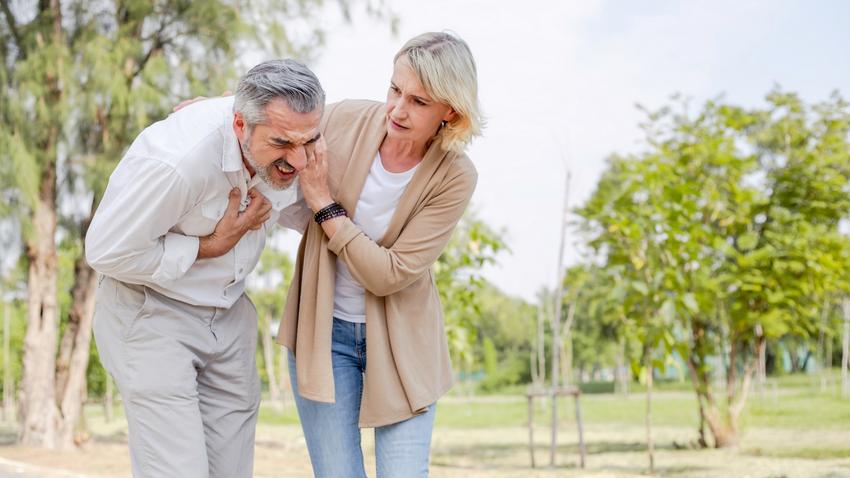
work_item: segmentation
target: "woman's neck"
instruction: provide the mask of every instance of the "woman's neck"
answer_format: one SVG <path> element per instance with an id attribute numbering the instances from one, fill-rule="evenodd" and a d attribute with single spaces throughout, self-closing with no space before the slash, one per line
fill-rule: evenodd
<path id="1" fill-rule="evenodd" d="M 407 171 L 420 163 L 424 158 L 427 148 L 427 144 L 417 143 L 413 141 L 394 140 L 386 136 L 379 149 L 383 166 L 389 172 L 394 172 L 394 173 Z"/>

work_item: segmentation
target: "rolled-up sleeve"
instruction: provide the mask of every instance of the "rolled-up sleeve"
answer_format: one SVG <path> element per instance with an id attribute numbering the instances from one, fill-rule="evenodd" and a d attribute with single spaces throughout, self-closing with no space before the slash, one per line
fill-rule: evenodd
<path id="1" fill-rule="evenodd" d="M 164 285 L 183 277 L 196 260 L 199 246 L 199 238 L 170 231 L 193 206 L 193 194 L 186 180 L 171 166 L 155 159 L 143 158 L 125 158 L 110 179 L 109 185 L 99 206 L 87 233 L 85 243 L 87 261 L 92 268 L 103 274 L 125 282 L 141 284 L 153 283 Z"/>

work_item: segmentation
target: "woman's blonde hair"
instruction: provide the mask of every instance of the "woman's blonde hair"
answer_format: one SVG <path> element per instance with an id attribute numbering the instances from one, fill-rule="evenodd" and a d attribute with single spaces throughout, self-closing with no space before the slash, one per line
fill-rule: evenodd
<path id="1" fill-rule="evenodd" d="M 394 62 L 405 55 L 412 68 L 430 96 L 435 100 L 449 105 L 456 113 L 455 119 L 443 125 L 436 137 L 442 148 L 449 151 L 462 152 L 473 137 L 480 135 L 483 124 L 478 99 L 477 71 L 474 59 L 466 42 L 454 34 L 447 32 L 429 32 L 418 35 L 407 42 L 395 56 Z"/>

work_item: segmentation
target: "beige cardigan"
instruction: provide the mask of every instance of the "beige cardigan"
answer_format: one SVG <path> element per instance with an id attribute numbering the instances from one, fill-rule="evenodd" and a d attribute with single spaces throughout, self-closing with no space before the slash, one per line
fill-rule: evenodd
<path id="1" fill-rule="evenodd" d="M 476 184 L 477 172 L 466 155 L 447 152 L 434 145 L 427 152 L 401 197 L 384 237 L 375 243 L 348 218 L 329 241 L 319 225 L 311 221 L 303 235 L 277 341 L 295 353 L 298 390 L 304 398 L 324 402 L 335 402 L 331 358 L 331 339 L 336 256 L 345 261 L 352 275 L 365 288 L 367 363 L 359 423 L 361 427 L 376 427 L 395 423 L 422 413 L 451 387 L 452 373 L 440 302 L 431 268 L 442 252 L 468 205 Z M 350 214 L 354 211 L 372 163 L 386 134 L 384 104 L 370 101 L 346 101 L 327 106 L 321 126 L 328 148 L 330 192 Z"/>

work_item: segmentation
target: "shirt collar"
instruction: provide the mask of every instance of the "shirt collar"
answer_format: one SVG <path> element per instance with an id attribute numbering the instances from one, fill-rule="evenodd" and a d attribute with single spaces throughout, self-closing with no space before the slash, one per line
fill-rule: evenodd
<path id="1" fill-rule="evenodd" d="M 221 160 L 222 170 L 225 172 L 235 172 L 240 170 L 244 167 L 240 145 L 232 126 L 233 119 L 232 115 L 225 115 L 224 123 L 222 132 L 224 137 Z"/>
<path id="2" fill-rule="evenodd" d="M 259 175 L 255 174 L 250 180 L 248 184 L 249 189 L 254 187 L 269 200 L 274 210 L 279 211 L 296 202 L 300 197 L 300 192 L 298 187 L 297 180 L 289 187 L 281 190 L 272 188 L 265 182 L 260 179 Z"/>

